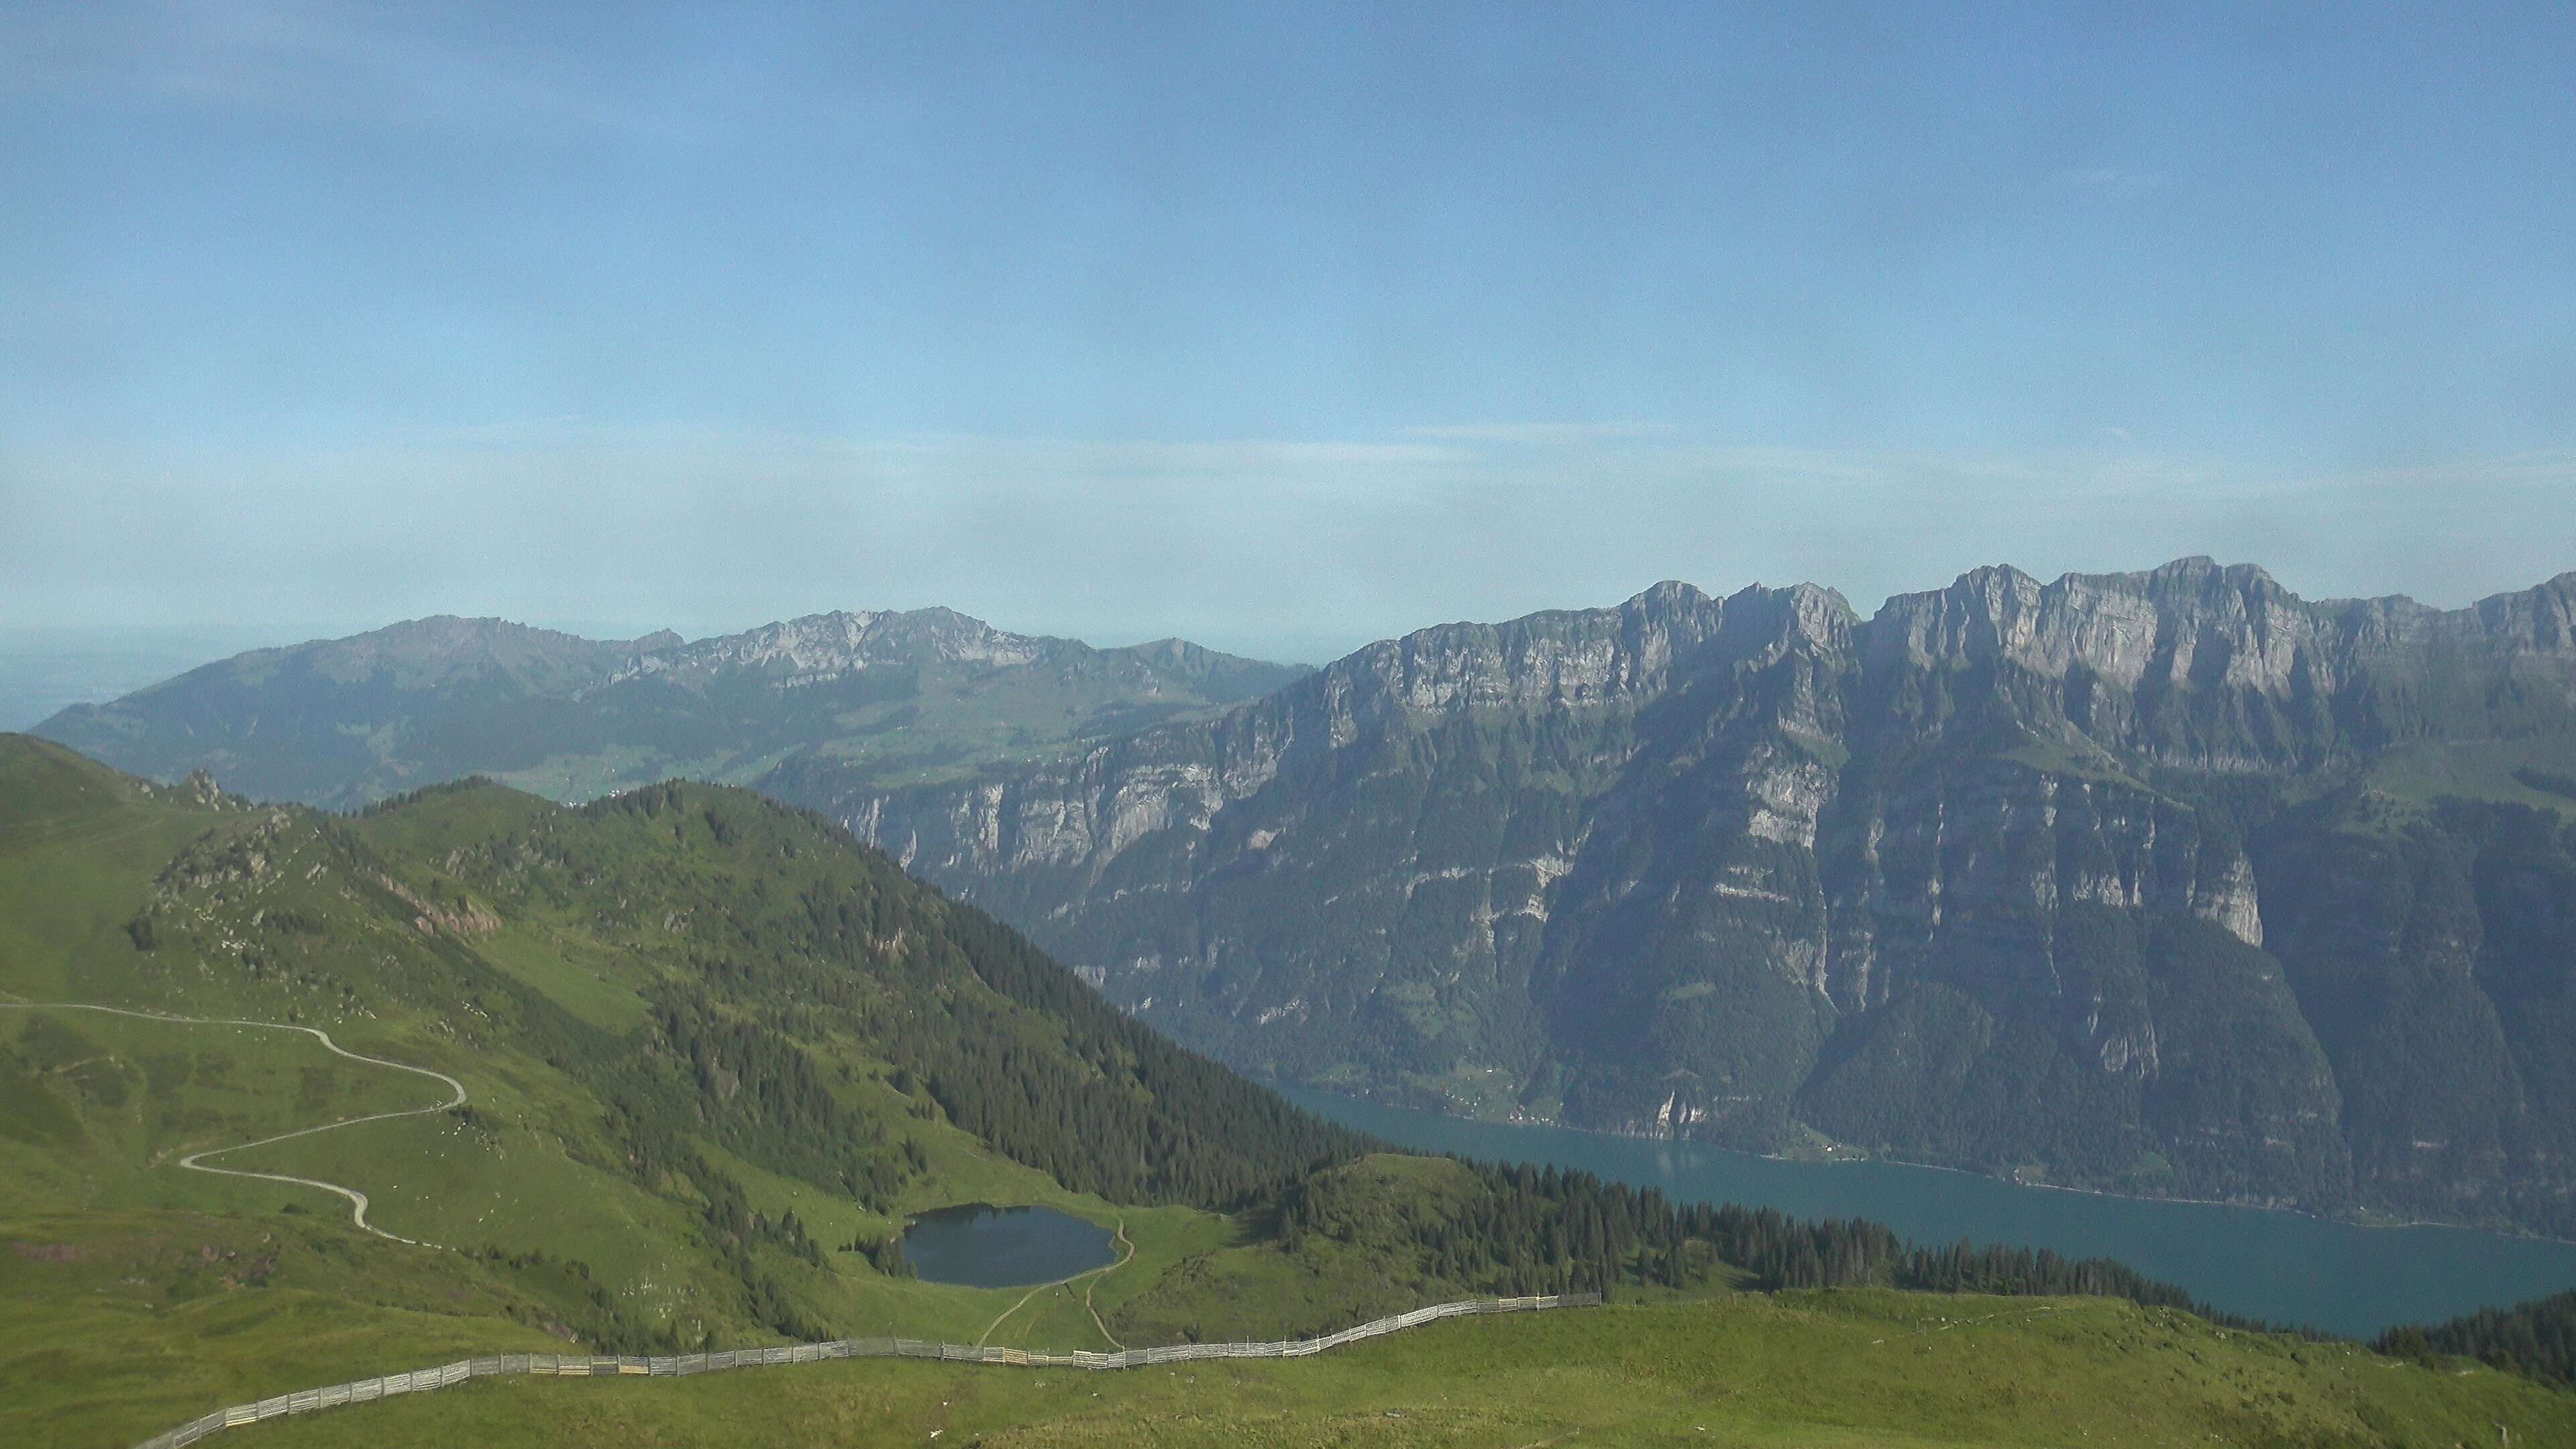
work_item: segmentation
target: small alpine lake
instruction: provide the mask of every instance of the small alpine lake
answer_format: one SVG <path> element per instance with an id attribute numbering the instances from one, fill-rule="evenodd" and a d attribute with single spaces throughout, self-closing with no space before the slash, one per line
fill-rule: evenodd
<path id="1" fill-rule="evenodd" d="M 927 1281 L 985 1288 L 1013 1287 L 1049 1283 L 1107 1265 L 1115 1260 L 1112 1230 L 1052 1208 L 971 1203 L 935 1209 L 913 1217 L 902 1236 L 902 1249 L 918 1277 Z"/>
<path id="2" fill-rule="evenodd" d="M 2539 1297 L 2576 1286 L 2576 1244 L 2448 1227 L 2368 1227 L 2258 1208 L 2119 1197 L 2017 1185 L 1971 1173 L 1877 1161 L 1834 1163 L 1784 1161 L 1690 1144 L 1458 1118 L 1372 1103 L 1310 1089 L 1286 1088 L 1283 1093 L 1310 1111 L 1406 1147 L 1485 1160 L 1543 1162 L 1661 1191 L 1670 1199 L 1769 1207 L 1800 1218 L 1867 1217 L 1927 1246 L 1972 1241 L 2046 1248 L 2071 1258 L 2111 1257 L 2227 1311 L 2366 1338 L 2399 1323 L 2424 1322 Z"/>

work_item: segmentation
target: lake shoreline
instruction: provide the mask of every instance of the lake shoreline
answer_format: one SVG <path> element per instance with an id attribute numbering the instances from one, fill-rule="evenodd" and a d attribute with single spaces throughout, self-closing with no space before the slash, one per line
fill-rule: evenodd
<path id="1" fill-rule="evenodd" d="M 1955 1174 L 2012 1188 L 2077 1194 L 2121 1202 L 2190 1205 L 2279 1214 L 2315 1222 L 2368 1230 L 2438 1229 L 2576 1248 L 2576 1240 L 2518 1228 L 2493 1227 L 2430 1219 L 2389 1222 L 2336 1216 L 2274 1203 L 2134 1193 L 2062 1183 L 2029 1182 L 1951 1164 L 1921 1161 L 1873 1151 L 1857 1157 L 1806 1156 L 1756 1151 L 1646 1132 L 1576 1126 L 1550 1118 L 1472 1116 L 1353 1095 L 1331 1088 L 1260 1077 L 1264 1085 L 1285 1092 L 1313 1093 L 1371 1107 L 1426 1114 L 1457 1122 L 1512 1129 L 1544 1129 L 1620 1141 L 1655 1144 L 1728 1154 L 1752 1160 L 1808 1167 L 1856 1167 L 1876 1164 Z"/>
<path id="2" fill-rule="evenodd" d="M 921 1280 L 976 1288 L 1009 1289 L 1046 1287 L 1114 1266 L 1120 1259 L 1108 1246 L 1123 1227 L 1111 1229 L 1080 1215 L 1042 1204 L 1001 1205 L 986 1202 L 953 1204 L 913 1214 L 899 1239 L 905 1257 Z"/>
<path id="3" fill-rule="evenodd" d="M 2502 1232 L 2452 1223 L 2359 1222 L 2262 1204 L 2144 1196 L 2076 1186 L 2022 1182 L 1960 1167 L 1882 1157 L 1805 1157 L 1749 1152 L 1685 1139 L 1456 1116 L 1282 1083 L 1283 1093 L 1308 1110 L 1408 1150 L 1490 1161 L 1546 1163 L 1661 1192 L 1678 1202 L 1732 1203 L 1808 1221 L 1856 1217 L 1881 1223 L 1912 1243 L 1934 1248 L 1959 1241 L 2043 1249 L 2073 1260 L 2107 1258 L 2180 1289 L 2217 1309 L 2276 1324 L 2301 1324 L 2362 1341 L 2401 1324 L 2437 1322 L 2478 1309 L 2523 1302 L 2576 1286 L 2576 1244 L 2535 1234 Z"/>

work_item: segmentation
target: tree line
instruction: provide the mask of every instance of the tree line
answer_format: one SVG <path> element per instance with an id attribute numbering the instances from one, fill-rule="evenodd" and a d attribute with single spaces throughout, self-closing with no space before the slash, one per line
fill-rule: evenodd
<path id="1" fill-rule="evenodd" d="M 1453 1159 L 1473 1174 L 1474 1190 L 1437 1211 L 1408 1210 L 1350 1187 L 1332 1173 L 1303 1178 L 1279 1197 L 1275 1219 L 1285 1244 L 1308 1232 L 1410 1245 L 1430 1272 L 1476 1291 L 1509 1294 L 1595 1291 L 1610 1297 L 1651 1287 L 1683 1289 L 1723 1271 L 1757 1292 L 1868 1286 L 1945 1293 L 2120 1297 L 2143 1306 L 2181 1309 L 2226 1327 L 2275 1332 L 2275 1327 L 2198 1302 L 2185 1290 L 2108 1259 L 2071 1259 L 2044 1249 L 1960 1243 L 1936 1247 L 1911 1243 L 1883 1224 L 1859 1218 L 1802 1221 L 1770 1208 L 1671 1202 L 1657 1188 L 1640 1189 L 1580 1170 Z"/>
<path id="2" fill-rule="evenodd" d="M 2576 1386 L 2576 1290 L 2503 1308 L 2487 1308 L 2435 1325 L 2406 1325 L 2386 1331 L 2372 1346 L 2384 1354 L 2428 1361 L 2438 1354 L 2478 1359 L 2498 1369 Z"/>

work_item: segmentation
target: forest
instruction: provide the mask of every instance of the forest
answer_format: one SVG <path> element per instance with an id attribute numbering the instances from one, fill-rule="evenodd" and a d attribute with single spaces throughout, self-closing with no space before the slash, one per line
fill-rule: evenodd
<path id="1" fill-rule="evenodd" d="M 2500 1369 L 2576 1387 L 2576 1290 L 2502 1308 L 2489 1307 L 2431 1326 L 2407 1325 L 2388 1331 L 2373 1346 L 2384 1354 L 2430 1362 L 2437 1354 L 2471 1358 Z"/>

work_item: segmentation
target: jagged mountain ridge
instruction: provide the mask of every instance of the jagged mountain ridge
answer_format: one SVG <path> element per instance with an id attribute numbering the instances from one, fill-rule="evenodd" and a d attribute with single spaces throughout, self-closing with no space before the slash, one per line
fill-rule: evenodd
<path id="1" fill-rule="evenodd" d="M 749 784 L 788 761 L 816 778 L 877 783 L 964 774 L 1254 696 L 1302 671 L 1218 653 L 1178 640 L 1105 650 L 1067 639 L 1013 634 L 945 608 L 898 612 L 831 612 L 688 643 L 669 630 L 628 641 L 596 641 L 498 620 L 441 617 L 219 661 L 106 705 L 72 707 L 35 731 L 137 773 L 168 779 L 205 767 L 247 794 L 344 807 L 476 772 L 562 799 L 581 799 L 678 774 Z"/>
<path id="2" fill-rule="evenodd" d="M 1830 590 L 1749 588 L 1722 600 L 1667 583 L 1614 608 L 1426 630 L 1364 649 L 1264 699 L 968 787 L 802 794 L 931 879 L 1022 925 L 1131 1009 L 1238 1064 L 1281 1077 L 1481 1110 L 1767 1146 L 1834 1140 L 2099 1186 L 2536 1225 L 2569 1225 L 2567 1002 L 2576 990 L 2576 941 L 2540 886 L 2569 866 L 2555 774 L 2576 760 L 2576 575 L 2449 612 L 2398 599 L 2303 602 L 2258 570 L 2189 559 L 2143 573 L 2038 579 L 1990 568 L 1859 618 Z M 2352 878 L 2410 882 L 2350 900 Z"/>

